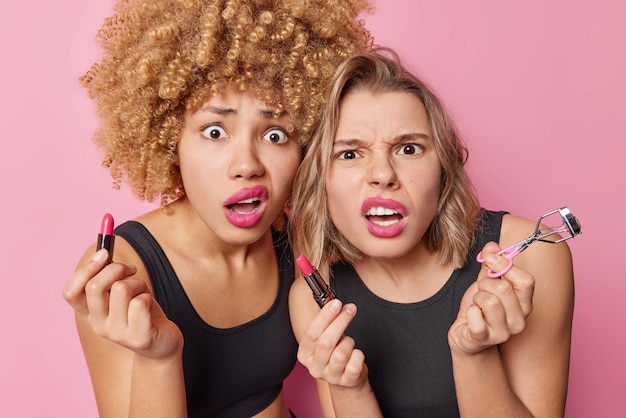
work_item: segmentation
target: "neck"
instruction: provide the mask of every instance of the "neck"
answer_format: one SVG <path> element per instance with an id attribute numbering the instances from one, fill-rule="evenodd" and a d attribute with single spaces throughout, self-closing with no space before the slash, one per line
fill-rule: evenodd
<path id="1" fill-rule="evenodd" d="M 215 231 L 210 229 L 198 215 L 186 197 L 182 197 L 168 206 L 167 210 L 156 210 L 137 219 L 149 228 L 164 248 L 168 248 L 168 253 L 176 253 L 181 258 L 198 261 L 210 259 L 212 262 L 236 268 L 244 266 L 251 257 L 266 256 L 262 250 L 272 247 L 271 231 L 269 229 L 260 234 L 255 241 L 250 241 L 250 231 L 241 231 L 242 238 L 239 238 L 235 232 L 225 240 Z"/>
<path id="2" fill-rule="evenodd" d="M 391 258 L 379 258 L 366 256 L 354 263 L 355 269 L 368 288 L 375 294 L 384 299 L 396 302 L 415 302 L 426 299 L 436 293 L 447 281 L 454 269 L 452 263 L 440 264 L 438 252 L 429 252 L 424 246 L 402 256 Z"/>

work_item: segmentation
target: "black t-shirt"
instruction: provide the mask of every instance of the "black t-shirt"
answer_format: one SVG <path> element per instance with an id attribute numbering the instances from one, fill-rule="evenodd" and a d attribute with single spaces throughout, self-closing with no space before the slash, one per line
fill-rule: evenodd
<path id="1" fill-rule="evenodd" d="M 447 338 L 448 330 L 456 318 L 463 294 L 476 279 L 481 266 L 476 260 L 476 256 L 488 241 L 498 242 L 503 212 L 483 211 L 475 241 L 465 266 L 454 271 L 443 287 L 432 297 L 416 303 L 394 303 L 378 297 L 367 288 L 351 265 L 347 263 L 338 263 L 332 266 L 331 285 L 344 303 L 352 302 L 358 306 L 358 313 L 348 328 L 346 334 L 354 338 L 357 347 L 363 351 L 369 372 L 369 379 L 383 414 L 386 418 L 415 417 L 459 417 L 453 376 L 451 356 Z"/>
<path id="2" fill-rule="evenodd" d="M 262 315 L 247 323 L 228 329 L 215 328 L 204 322 L 194 309 L 164 252 L 149 231 L 141 223 L 129 221 L 116 228 L 115 233 L 125 239 L 134 248 L 148 271 L 155 297 L 169 319 L 176 323 L 184 337 L 183 364 L 189 417 L 247 417 L 257 414 L 271 404 L 281 391 L 283 382 L 292 370 L 296 361 L 297 343 L 292 331 L 288 309 L 288 292 L 294 277 L 292 254 L 286 234 L 274 232 L 273 239 L 279 274 L 279 285 L 275 301 L 269 310 Z"/>

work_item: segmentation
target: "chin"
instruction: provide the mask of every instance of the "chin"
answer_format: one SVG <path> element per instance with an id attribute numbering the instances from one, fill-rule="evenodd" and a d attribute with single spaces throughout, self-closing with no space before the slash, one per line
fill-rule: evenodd
<path id="1" fill-rule="evenodd" d="M 400 258 L 408 254 L 411 249 L 406 249 L 400 248 L 396 245 L 390 244 L 392 245 L 384 245 L 374 246 L 367 248 L 359 248 L 365 257 L 369 258 L 387 260 L 391 260 Z"/>

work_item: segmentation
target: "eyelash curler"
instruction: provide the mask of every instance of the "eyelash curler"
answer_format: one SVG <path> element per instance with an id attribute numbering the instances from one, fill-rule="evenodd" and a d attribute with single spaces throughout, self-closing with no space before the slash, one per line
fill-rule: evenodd
<path id="1" fill-rule="evenodd" d="M 513 265 L 513 259 L 532 244 L 537 241 L 556 244 L 574 237 L 575 236 L 581 234 L 581 224 L 566 206 L 560 208 L 543 215 L 538 219 L 534 234 L 523 240 L 497 253 L 508 259 L 508 264 L 501 272 L 494 272 L 489 269 L 487 273 L 489 277 L 494 278 L 500 277 L 510 271 Z M 543 220 L 557 213 L 561 216 L 561 224 L 555 227 L 540 228 Z M 558 240 L 551 240 L 546 238 L 556 234 L 563 234 Z M 484 262 L 480 252 L 477 257 L 477 261 L 481 263 Z"/>

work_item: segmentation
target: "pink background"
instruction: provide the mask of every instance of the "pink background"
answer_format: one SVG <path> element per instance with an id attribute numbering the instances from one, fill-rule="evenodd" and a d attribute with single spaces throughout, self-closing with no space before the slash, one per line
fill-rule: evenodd
<path id="1" fill-rule="evenodd" d="M 485 207 L 506 210 L 533 218 L 567 203 L 583 225 L 583 235 L 569 242 L 574 255 L 577 293 L 567 418 L 626 416 L 626 354 L 625 309 L 626 281 L 619 263 L 624 247 L 620 241 L 626 234 L 623 217 L 625 183 L 626 59 L 626 1 L 532 0 L 505 3 L 499 0 L 454 1 L 378 0 L 377 12 L 367 20 L 379 43 L 397 48 L 418 71 L 434 85 L 451 110 L 470 148 L 469 170 Z M 91 104 L 76 79 L 98 55 L 93 36 L 110 10 L 110 1 L 59 0 L 55 1 L 36 0 L 4 4 L 0 28 L 2 87 L 1 133 L 4 139 L 0 169 L 3 196 L 0 211 L 3 221 L 0 254 L 0 331 L 0 417 L 96 417 L 96 411 L 88 375 L 74 327 L 72 311 L 61 298 L 61 290 L 86 246 L 95 240 L 102 214 L 108 210 L 121 222 L 153 207 L 135 200 L 126 188 L 115 192 L 89 137 L 95 126 Z M 286 385 L 290 404 L 300 417 L 320 417 L 312 383 L 304 369 L 298 367 Z"/>

